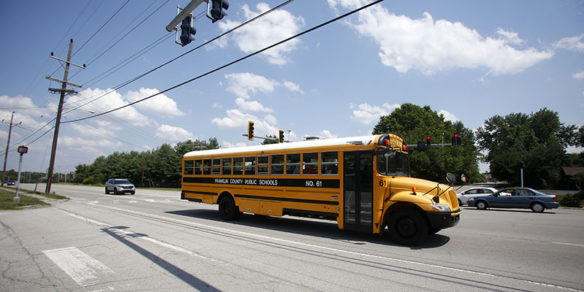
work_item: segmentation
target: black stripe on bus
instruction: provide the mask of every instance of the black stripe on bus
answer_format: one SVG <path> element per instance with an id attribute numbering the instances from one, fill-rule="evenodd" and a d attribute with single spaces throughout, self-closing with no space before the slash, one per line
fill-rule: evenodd
<path id="1" fill-rule="evenodd" d="M 235 197 L 241 198 L 258 199 L 264 200 L 283 201 L 293 202 L 306 203 L 318 204 L 335 205 L 339 205 L 338 201 L 333 201 L 311 200 L 301 199 L 287 198 L 273 197 L 259 196 L 247 195 L 239 194 L 235 194 Z"/>
<path id="2" fill-rule="evenodd" d="M 211 177 L 183 177 L 183 183 L 199 183 L 223 185 L 238 185 L 261 186 L 295 187 L 324 188 L 340 188 L 340 179 L 307 179 L 301 178 L 297 179 L 291 178 L 243 178 L 221 177 L 217 178 Z"/>
<path id="3" fill-rule="evenodd" d="M 217 196 L 217 193 L 211 192 L 206 192 L 190 191 L 183 191 L 183 193 L 197 194 L 206 195 L 210 195 Z"/>

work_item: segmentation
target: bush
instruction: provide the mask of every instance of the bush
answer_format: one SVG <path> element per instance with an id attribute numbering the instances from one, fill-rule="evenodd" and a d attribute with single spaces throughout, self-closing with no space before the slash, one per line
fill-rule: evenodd
<path id="1" fill-rule="evenodd" d="M 560 204 L 561 206 L 572 207 L 578 207 L 578 208 L 582 207 L 582 202 L 584 199 L 584 191 L 581 191 L 575 194 L 570 194 L 563 196 L 560 200 Z"/>

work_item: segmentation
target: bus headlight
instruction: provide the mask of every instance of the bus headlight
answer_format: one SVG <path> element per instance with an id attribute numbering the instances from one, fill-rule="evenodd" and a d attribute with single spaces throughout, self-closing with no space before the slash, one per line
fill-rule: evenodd
<path id="1" fill-rule="evenodd" d="M 448 205 L 440 204 L 431 204 L 432 207 L 437 210 L 441 212 L 450 212 L 451 210 L 449 206 Z"/>

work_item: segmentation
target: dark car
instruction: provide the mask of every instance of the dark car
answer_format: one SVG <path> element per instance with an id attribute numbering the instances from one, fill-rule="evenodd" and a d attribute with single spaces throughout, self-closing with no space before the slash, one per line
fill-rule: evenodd
<path id="1" fill-rule="evenodd" d="M 526 208 L 530 209 L 534 212 L 541 213 L 546 209 L 559 208 L 559 203 L 557 197 L 558 196 L 545 194 L 529 188 L 522 188 L 516 187 L 512 188 L 506 188 L 498 191 L 491 195 L 468 199 L 468 205 L 472 207 L 474 206 L 478 209 L 483 210 L 491 207 L 494 208 Z"/>
<path id="2" fill-rule="evenodd" d="M 110 194 L 108 193 L 112 192 L 116 195 L 126 193 L 135 194 L 136 189 L 134 185 L 127 179 L 110 179 L 106 182 L 105 187 L 105 194 Z"/>

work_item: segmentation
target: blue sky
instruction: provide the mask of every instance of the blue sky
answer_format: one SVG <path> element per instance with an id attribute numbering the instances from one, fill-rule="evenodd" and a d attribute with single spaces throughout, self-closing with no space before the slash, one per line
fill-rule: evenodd
<path id="1" fill-rule="evenodd" d="M 215 136 L 223 147 L 260 144 L 262 140 L 248 141 L 244 136 L 249 119 L 255 122 L 257 135 L 276 135 L 279 128 L 286 131 L 286 139 L 296 141 L 315 135 L 323 138 L 368 135 L 380 118 L 404 103 L 430 106 L 448 119 L 462 121 L 467 128 L 476 129 L 492 116 L 520 112 L 529 114 L 545 107 L 558 112 L 562 123 L 582 126 L 584 122 L 584 1 L 399 1 L 383 2 L 354 15 L 134 106 L 96 118 L 62 124 L 55 167 L 58 172 L 72 171 L 80 163 L 92 163 L 96 157 L 116 152 L 143 151 L 189 139 L 207 139 Z M 32 1 L 25 6 L 19 1 L 0 1 L 0 31 L 2 35 L 0 85 L 0 149 L 5 149 L 11 112 L 15 112 L 14 121 L 21 124 L 13 129 L 7 169 L 18 169 L 17 145 L 29 145 L 23 164 L 23 170 L 47 171 L 53 131 L 39 138 L 49 127 L 32 134 L 56 116 L 58 95 L 49 93 L 48 88 L 61 86 L 44 78 L 48 75 L 62 80 L 64 68 L 50 54 L 66 59 L 69 38 L 74 40 L 72 62 L 87 65 L 87 69 L 72 68 L 69 81 L 83 85 L 77 95 L 67 96 L 63 122 L 89 116 L 132 102 L 190 79 L 370 2 L 361 0 L 296 1 L 122 88 L 109 90 L 185 52 L 283 1 L 231 1 L 225 18 L 214 23 L 205 17 L 197 18 L 195 41 L 184 47 L 174 43 L 174 34 L 166 32 L 165 27 L 176 14 L 176 5 L 187 6 L 187 0 L 153 1 L 64 1 Z M 157 45 L 118 70 L 105 74 L 109 70 L 161 38 Z M 195 16 L 202 14 L 207 5 L 202 5 L 193 12 Z"/>

